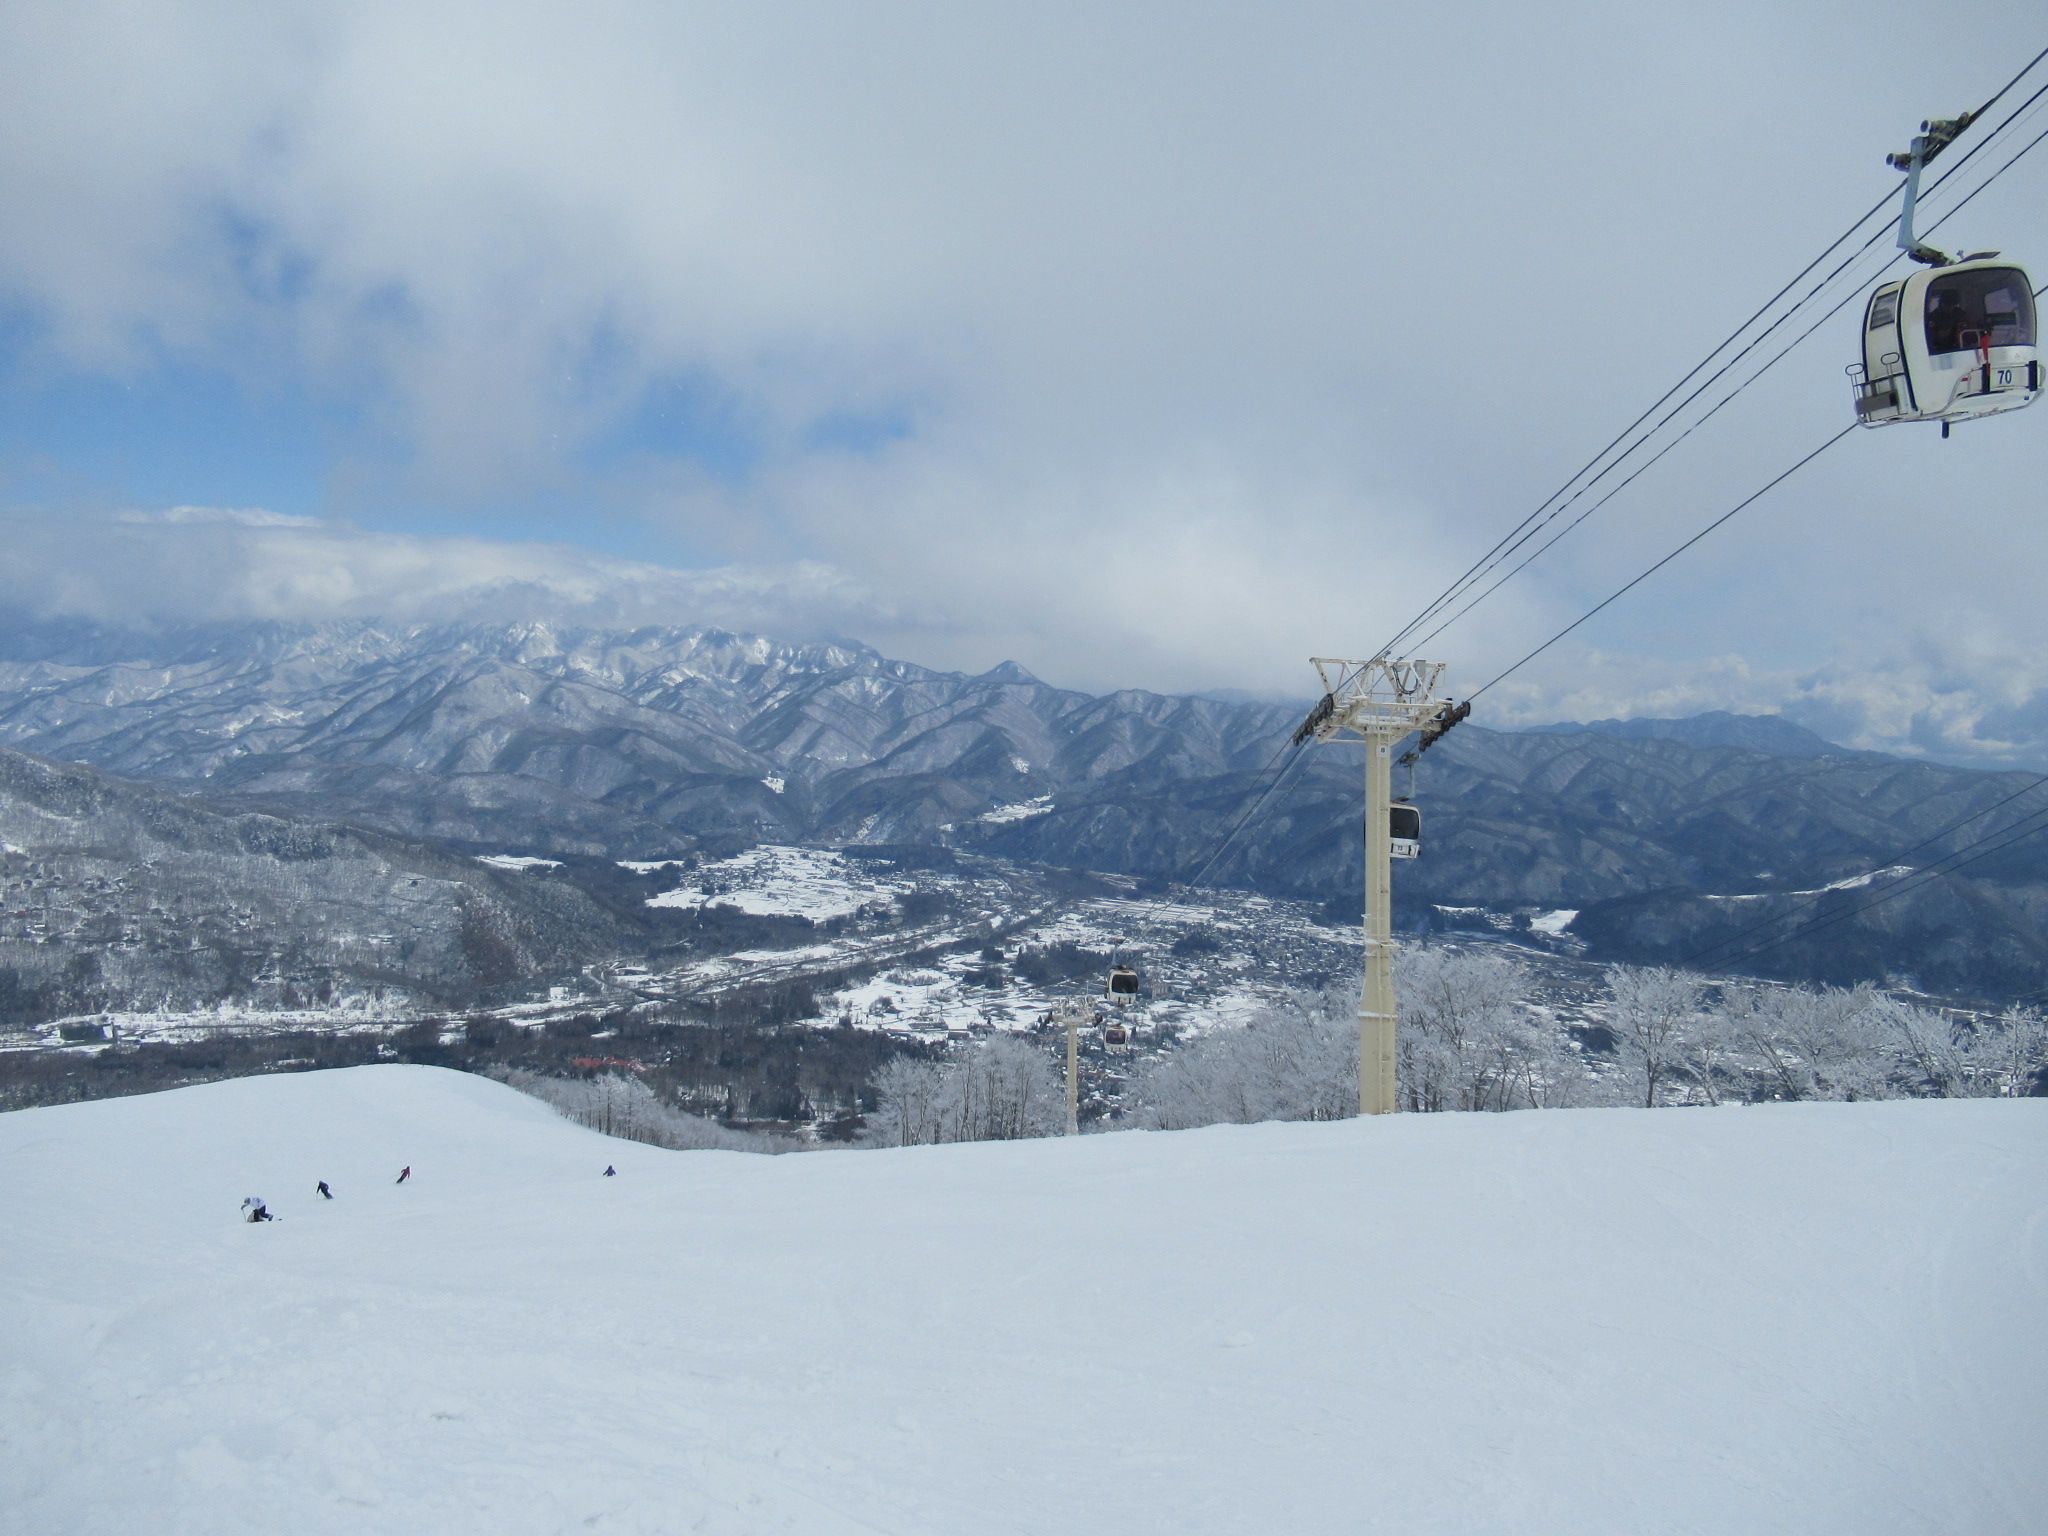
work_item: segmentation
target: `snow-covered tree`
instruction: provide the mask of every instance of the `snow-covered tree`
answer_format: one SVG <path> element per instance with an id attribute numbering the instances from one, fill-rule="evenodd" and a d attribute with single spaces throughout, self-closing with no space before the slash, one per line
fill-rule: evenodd
<path id="1" fill-rule="evenodd" d="M 1695 1023 L 1701 1010 L 1704 984 L 1699 977 L 1666 967 L 1637 968 L 1617 965 L 1609 969 L 1608 981 L 1612 1005 L 1608 1021 L 1623 1056 L 1641 1085 L 1643 1105 L 1656 1106 L 1661 1088 L 1678 1071 L 1684 1058 L 1684 1032 Z"/>
<path id="2" fill-rule="evenodd" d="M 1344 1118 L 1356 1110 L 1357 1050 L 1356 998 L 1346 987 L 1305 995 L 1261 1014 L 1241 1028 L 1215 1030 L 1142 1065 L 1131 1090 L 1141 1106 L 1139 1121 L 1154 1128 L 1175 1129 L 1221 1123 Z"/>
<path id="3" fill-rule="evenodd" d="M 1536 1102 L 1556 1066 L 1551 1042 L 1533 1025 L 1522 1003 L 1528 992 L 1527 972 L 1519 964 L 1498 955 L 1454 951 L 1434 946 L 1410 946 L 1397 954 L 1396 979 L 1399 1015 L 1397 1035 L 1397 1081 L 1402 1105 L 1409 1110 L 1503 1110 Z"/>
<path id="4" fill-rule="evenodd" d="M 942 1111 L 946 1072 L 942 1063 L 897 1056 L 886 1062 L 873 1078 L 878 1104 L 868 1121 L 870 1139 L 881 1146 L 908 1146 L 934 1144 L 944 1139 L 945 1121 Z"/>
<path id="5" fill-rule="evenodd" d="M 1056 1134 L 1064 1125 L 1064 1090 L 1051 1055 L 1026 1040 L 1008 1036 L 992 1039 L 975 1047 L 949 1067 L 945 1100 L 953 1140 L 1008 1140 Z"/>
<path id="6" fill-rule="evenodd" d="M 732 1129 L 664 1103 L 648 1084 L 626 1074 L 610 1073 L 591 1079 L 555 1078 L 514 1068 L 490 1074 L 512 1087 L 548 1103 L 568 1119 L 604 1133 L 673 1150 L 721 1149 L 743 1151 L 772 1151 L 789 1145 L 755 1133 Z"/>
<path id="7" fill-rule="evenodd" d="M 1733 1006 L 1734 1027 L 1764 1063 L 1766 1089 L 1771 1096 L 1789 1099 L 1862 1099 L 1890 1097 L 1893 1066 L 1890 1043 L 1899 1026 L 1886 1020 L 1894 1004 L 1866 984 L 1852 989 L 1767 988 L 1748 993 Z"/>
<path id="8" fill-rule="evenodd" d="M 1402 950 L 1397 961 L 1397 1079 L 1401 1105 L 1410 1110 L 1495 1110 L 1579 1101 L 1587 1075 L 1560 1035 L 1531 1014 L 1525 1004 L 1527 974 L 1518 964 L 1498 955 L 1419 946 Z M 1357 993 L 1348 983 L 1265 1012 L 1240 1029 L 1218 1029 L 1142 1066 L 1133 1087 L 1144 1123 L 1159 1128 L 1259 1121 L 1345 1118 L 1356 1112 L 1358 1053 Z"/>
<path id="9" fill-rule="evenodd" d="M 919 1061 L 899 1056 L 886 1063 L 873 1081 L 879 1105 L 869 1119 L 869 1139 L 878 1145 L 903 1146 L 965 1141 L 1015 1139 L 1055 1134 L 1064 1125 L 1064 1092 L 1053 1058 L 1030 1042 L 1012 1037 L 1002 1037 L 983 1043 L 953 1061 Z"/>
<path id="10" fill-rule="evenodd" d="M 2041 1014 L 2014 1006 L 1997 1020 L 1963 1020 L 1926 1008 L 1887 999 L 1882 1014 L 1902 1043 L 1904 1057 L 1921 1091 L 1938 1097 L 2005 1097 L 2029 1094 L 2036 1078 L 2048 1069 L 2048 1022 Z"/>
<path id="11" fill-rule="evenodd" d="M 1720 1104 L 1728 1084 L 1735 1076 L 1731 1063 L 1731 1050 L 1737 1040 L 1734 1023 L 1724 999 L 1722 1008 L 1702 1007 L 1684 1026 L 1677 1041 L 1677 1059 L 1686 1080 L 1700 1100 L 1710 1105 Z"/>

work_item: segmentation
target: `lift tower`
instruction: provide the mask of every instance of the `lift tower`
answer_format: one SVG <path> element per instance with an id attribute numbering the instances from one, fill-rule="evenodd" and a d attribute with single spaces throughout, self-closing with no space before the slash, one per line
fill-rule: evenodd
<path id="1" fill-rule="evenodd" d="M 1365 661 L 1311 658 L 1323 682 L 1324 698 L 1303 724 L 1302 733 L 1324 742 L 1355 733 L 1365 744 L 1365 888 L 1364 911 L 1365 977 L 1360 1007 L 1359 1113 L 1366 1116 L 1396 1109 L 1395 1037 L 1396 1019 L 1392 966 L 1390 810 L 1393 748 L 1406 736 L 1447 719 L 1451 706 L 1433 693 L 1444 663 L 1379 657 Z"/>

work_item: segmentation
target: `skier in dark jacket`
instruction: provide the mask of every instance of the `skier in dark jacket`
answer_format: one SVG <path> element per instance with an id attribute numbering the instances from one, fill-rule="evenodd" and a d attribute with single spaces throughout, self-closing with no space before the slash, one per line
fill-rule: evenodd
<path id="1" fill-rule="evenodd" d="M 316 1189 L 318 1193 L 322 1198 L 330 1200 L 334 1198 L 326 1181 L 322 1180 L 317 1183 Z"/>
<path id="2" fill-rule="evenodd" d="M 411 1170 L 408 1164 L 402 1169 L 400 1174 L 395 1182 L 401 1185 L 409 1179 Z"/>
<path id="3" fill-rule="evenodd" d="M 608 1165 L 604 1172 L 604 1177 L 612 1177 L 616 1176 L 616 1170 L 614 1166 Z"/>

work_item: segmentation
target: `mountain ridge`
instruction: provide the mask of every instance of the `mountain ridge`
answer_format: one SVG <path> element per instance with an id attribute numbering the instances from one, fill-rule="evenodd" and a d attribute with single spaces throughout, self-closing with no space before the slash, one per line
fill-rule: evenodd
<path id="1" fill-rule="evenodd" d="M 1858 749 L 1843 747 L 1780 715 L 1739 713 L 1717 709 L 1686 717 L 1643 717 L 1609 718 L 1584 722 L 1561 722 L 1525 728 L 1536 734 L 1603 733 L 1623 738 L 1669 740 L 1700 747 L 1732 747 L 1774 756 L 1808 757 L 1834 755 L 1857 755 Z"/>
<path id="2" fill-rule="evenodd" d="M 352 621 L 328 625 L 194 626 L 156 638 L 94 628 L 0 627 L 0 744 L 264 808 L 471 846 L 625 858 L 776 840 L 811 844 L 924 843 L 1162 882 L 1189 877 L 1269 784 L 1263 773 L 1300 718 L 1295 707 L 1126 690 L 1102 697 L 1045 685 L 1010 663 L 971 677 L 893 660 L 859 644 L 790 644 L 713 627 L 674 626 L 612 631 L 554 624 L 385 626 Z M 1397 882 L 1397 920 L 1427 928 L 1436 906 L 1582 908 L 1577 933 L 1613 957 L 1676 959 L 1734 932 L 1725 897 L 1751 897 L 1746 923 L 1795 906 L 1806 892 L 1892 861 L 1901 847 L 1931 839 L 1923 857 L 1954 851 L 2001 820 L 1985 814 L 2032 778 L 1844 751 L 1786 722 L 1718 714 L 1686 722 L 1624 722 L 1516 733 L 1463 724 L 1418 767 L 1426 852 Z M 1956 989 L 2037 983 L 2047 957 L 2048 858 L 2025 844 L 1775 960 L 1784 975 L 1904 975 Z M 1347 750 L 1309 744 L 1287 765 L 1288 783 L 1208 872 L 1214 882 L 1344 904 L 1360 890 L 1358 765 Z"/>

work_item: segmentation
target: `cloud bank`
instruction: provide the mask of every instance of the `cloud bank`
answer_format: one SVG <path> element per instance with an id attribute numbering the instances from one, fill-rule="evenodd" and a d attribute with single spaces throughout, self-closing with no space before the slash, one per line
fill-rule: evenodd
<path id="1" fill-rule="evenodd" d="M 668 5 L 162 5 L 82 1 L 0 11 L 0 400 L 50 400 L 81 379 L 171 399 L 204 375 L 298 418 L 326 456 L 267 527 L 186 517 L 178 540 L 109 545 L 153 564 L 143 601 L 201 612 L 404 611 L 491 589 L 748 613 L 782 634 L 832 628 L 936 664 L 977 669 L 1007 657 L 1081 687 L 1302 689 L 1309 653 L 1370 652 L 1891 182 L 1879 159 L 1921 117 L 1977 101 L 2009 71 L 2010 0 L 1951 6 L 1938 30 L 1900 0 L 1842 18 L 1754 0 L 1699 11 L 1603 4 L 1358 7 Z M 1662 699 L 1796 701 L 1854 734 L 1971 752 L 2032 730 L 2040 568 L 2044 434 L 2026 417 L 1936 441 L 1908 430 L 1859 436 L 1498 693 L 1532 718 L 1658 710 Z M 1847 318 L 1437 644 L 1455 689 L 1475 687 L 1791 461 L 1846 417 Z M 108 607 L 121 582 L 81 552 L 126 497 L 95 446 L 28 442 L 0 466 L 9 499 L 43 513 L 34 554 L 66 603 Z M 2040 169 L 2027 165 L 1972 207 L 1963 238 L 2048 251 Z M 594 526 L 629 527 L 650 560 L 632 569 L 589 552 Z M 255 500 L 222 483 L 184 483 L 145 503 Z M 418 507 L 475 537 L 419 532 Z"/>
<path id="2" fill-rule="evenodd" d="M 213 622 L 363 620 L 400 623 L 508 623 L 538 620 L 600 628 L 711 625 L 793 640 L 857 640 L 895 657 L 940 666 L 986 644 L 988 629 L 942 624 L 927 606 L 906 613 L 847 573 L 818 562 L 679 570 L 597 556 L 565 545 L 361 530 L 261 512 L 183 507 L 159 513 L 125 511 L 91 524 L 19 514 L 0 518 L 11 559 L 0 565 L 0 613 L 43 622 L 79 619 L 132 628 Z M 1715 656 L 1675 677 L 1668 667 L 1637 655 L 1591 652 L 1576 663 L 1570 691 L 1513 678 L 1488 693 L 1479 720 L 1499 728 L 1634 715 L 1681 716 L 1714 710 L 1783 715 L 1844 746 L 1982 767 L 2048 767 L 2048 663 L 2016 653 L 1924 648 L 1890 657 L 1838 657 L 1800 669 L 1760 667 L 1740 655 Z M 1312 688 L 1274 690 L 1308 703 Z M 1087 686 L 1085 680 L 1053 675 L 1056 685 Z"/>

